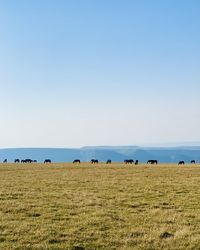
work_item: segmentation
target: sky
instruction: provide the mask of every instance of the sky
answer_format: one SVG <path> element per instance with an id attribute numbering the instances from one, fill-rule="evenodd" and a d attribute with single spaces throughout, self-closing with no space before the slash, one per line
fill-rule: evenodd
<path id="1" fill-rule="evenodd" d="M 0 148 L 25 147 L 75 147 L 105 145 L 142 145 L 193 142 L 200 142 L 200 0 L 103 0 L 99 1 L 89 0 L 57 0 L 0 0 L 0 144 Z"/>

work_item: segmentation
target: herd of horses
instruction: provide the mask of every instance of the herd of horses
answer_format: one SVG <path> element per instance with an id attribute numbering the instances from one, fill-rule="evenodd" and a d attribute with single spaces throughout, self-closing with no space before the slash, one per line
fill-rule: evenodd
<path id="1" fill-rule="evenodd" d="M 37 160 L 28 159 L 24 159 L 20 160 L 21 159 L 16 159 L 15 158 L 14 163 L 37 163 Z M 45 158 L 44 163 L 51 163 L 51 160 L 50 159 L 46 159 Z M 4 159 L 3 163 L 7 163 L 8 162 L 7 159 Z"/>
<path id="2" fill-rule="evenodd" d="M 16 159 L 15 158 L 14 163 L 37 163 L 37 160 L 28 159 L 24 159 L 20 160 L 21 159 Z M 139 161 L 137 160 L 134 161 L 133 159 L 125 159 L 124 162 L 126 164 L 133 164 L 138 165 L 139 163 Z M 149 160 L 145 163 L 150 164 L 156 164 L 157 166 L 158 162 L 157 160 Z M 93 164 L 98 163 L 100 162 L 96 159 L 91 159 L 91 161 L 89 161 Z M 76 159 L 72 161 L 74 162 L 72 163 L 79 163 L 79 164 L 81 163 L 80 159 Z M 45 158 L 44 163 L 50 163 L 52 162 L 51 159 L 46 159 Z M 182 160 L 178 162 L 178 165 L 184 165 L 185 163 L 185 161 L 182 161 Z M 108 159 L 106 162 L 106 164 L 110 164 L 112 163 L 111 159 Z M 195 164 L 196 162 L 195 160 L 191 160 L 190 162 L 191 164 Z M 7 163 L 8 162 L 6 158 L 3 162 L 3 163 Z"/>
<path id="3" fill-rule="evenodd" d="M 139 163 L 139 161 L 137 160 L 134 161 L 133 159 L 125 159 L 124 162 L 126 164 L 133 164 L 138 165 Z M 158 162 L 157 160 L 149 160 L 145 163 L 150 164 L 156 164 L 157 166 Z M 100 162 L 96 159 L 91 159 L 91 161 L 89 162 L 93 163 L 91 164 L 98 163 Z M 72 162 L 75 163 L 81 163 L 80 159 L 76 159 Z M 178 165 L 184 165 L 185 163 L 185 161 L 180 161 L 179 160 Z M 106 164 L 110 164 L 113 162 L 110 159 L 106 161 Z M 196 163 L 195 160 L 191 160 L 190 162 L 191 164 L 195 164 Z"/>
<path id="4" fill-rule="evenodd" d="M 184 165 L 186 163 L 184 161 L 180 161 L 179 160 L 178 165 Z M 191 160 L 190 162 L 191 164 L 195 164 L 196 163 L 195 160 Z"/>

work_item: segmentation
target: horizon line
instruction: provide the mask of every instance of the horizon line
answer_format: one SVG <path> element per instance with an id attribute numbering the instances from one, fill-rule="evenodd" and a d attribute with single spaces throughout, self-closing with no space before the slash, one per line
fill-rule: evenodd
<path id="1" fill-rule="evenodd" d="M 102 145 L 90 146 L 72 147 L 45 147 L 47 146 L 41 147 L 32 146 L 30 147 L 10 147 L 0 148 L 0 150 L 20 149 L 67 149 L 78 150 L 88 148 L 109 148 L 126 147 L 145 148 L 171 148 L 194 147 L 200 147 L 200 142 L 196 142 L 192 143 L 188 142 L 189 143 L 172 143 L 154 144 L 148 144 L 130 145 Z"/>

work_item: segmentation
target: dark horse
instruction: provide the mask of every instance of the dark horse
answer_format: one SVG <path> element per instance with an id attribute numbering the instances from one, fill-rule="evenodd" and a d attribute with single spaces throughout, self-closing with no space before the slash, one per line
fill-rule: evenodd
<path id="1" fill-rule="evenodd" d="M 21 161 L 19 159 L 15 159 L 14 161 L 15 163 L 19 163 Z"/>
<path id="2" fill-rule="evenodd" d="M 179 160 L 178 165 L 184 165 L 186 163 L 184 161 L 180 161 Z"/>
<path id="3" fill-rule="evenodd" d="M 106 164 L 111 164 L 112 161 L 110 159 L 106 161 Z"/>
<path id="4" fill-rule="evenodd" d="M 191 160 L 191 164 L 195 164 L 195 160 Z"/>
<path id="5" fill-rule="evenodd" d="M 80 160 L 78 159 L 76 159 L 72 162 L 75 163 L 79 163 L 80 165 Z"/>
<path id="6" fill-rule="evenodd" d="M 21 163 L 32 163 L 32 160 L 30 159 L 24 159 L 26 160 L 21 160 Z"/>
<path id="7" fill-rule="evenodd" d="M 98 163 L 98 160 L 94 159 L 90 159 L 92 160 L 89 162 L 94 163 Z"/>
<path id="8" fill-rule="evenodd" d="M 148 159 L 147 164 L 158 164 L 158 161 L 156 160 L 149 160 Z"/>
<path id="9" fill-rule="evenodd" d="M 45 158 L 44 163 L 51 163 L 51 160 L 50 159 L 46 159 Z"/>
<path id="10" fill-rule="evenodd" d="M 135 162 L 135 165 L 138 165 L 139 161 L 137 159 Z"/>
<path id="11" fill-rule="evenodd" d="M 32 160 L 30 159 L 25 159 L 25 163 L 32 163 Z"/>
<path id="12" fill-rule="evenodd" d="M 125 164 L 130 164 L 134 163 L 134 160 L 130 159 L 127 159 L 125 160 L 124 161 Z"/>
<path id="13" fill-rule="evenodd" d="M 4 159 L 3 163 L 7 163 L 7 159 Z"/>

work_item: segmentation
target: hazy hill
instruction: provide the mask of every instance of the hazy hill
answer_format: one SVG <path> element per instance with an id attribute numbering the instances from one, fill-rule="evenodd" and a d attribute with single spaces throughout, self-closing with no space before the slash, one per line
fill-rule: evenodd
<path id="1" fill-rule="evenodd" d="M 141 162 L 145 162 L 149 159 L 156 159 L 160 162 L 177 162 L 181 160 L 188 162 L 193 159 L 200 163 L 200 146 L 192 146 L 194 147 L 186 146 L 165 148 L 159 147 L 158 148 L 130 146 L 121 146 L 113 147 L 85 147 L 77 149 L 51 148 L 24 148 L 4 149 L 0 149 L 0 162 L 7 158 L 9 162 L 13 162 L 15 158 L 23 159 L 28 158 L 35 159 L 39 162 L 43 162 L 45 158 L 50 158 L 54 162 L 71 162 L 77 158 L 83 161 L 90 161 L 92 157 L 97 159 L 100 161 L 106 161 L 108 158 L 115 162 L 121 162 L 125 159 L 131 158 L 135 160 L 137 159 Z"/>

